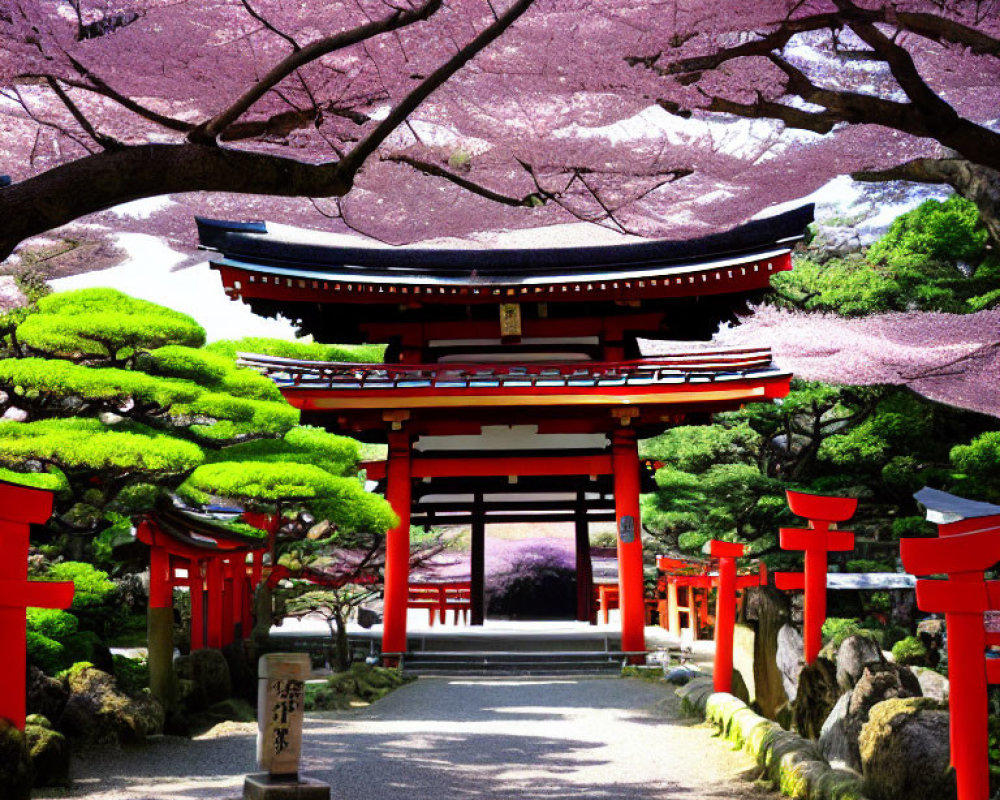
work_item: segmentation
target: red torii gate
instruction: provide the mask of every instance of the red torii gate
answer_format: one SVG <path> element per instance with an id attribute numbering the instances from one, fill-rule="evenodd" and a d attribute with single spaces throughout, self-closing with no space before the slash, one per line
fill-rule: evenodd
<path id="1" fill-rule="evenodd" d="M 786 494 L 791 512 L 809 520 L 809 529 L 780 528 L 780 545 L 783 550 L 805 550 L 804 573 L 775 572 L 775 586 L 782 590 L 805 590 L 805 602 L 803 632 L 805 664 L 814 664 L 822 647 L 822 626 L 826 618 L 826 604 L 828 561 L 828 553 L 832 551 L 848 551 L 854 548 L 854 536 L 852 532 L 835 530 L 836 524 L 847 520 L 856 512 L 857 499 L 813 495 L 787 490 Z"/>
<path id="2" fill-rule="evenodd" d="M 903 565 L 908 572 L 917 575 L 947 574 L 946 580 L 918 580 L 916 589 L 917 605 L 926 612 L 944 612 L 946 621 L 950 699 L 950 740 L 951 762 L 955 769 L 959 800 L 986 800 L 989 796 L 987 685 L 1000 683 L 1000 659 L 986 658 L 988 639 L 984 622 L 985 611 L 1000 609 L 1000 581 L 986 581 L 983 574 L 1000 560 L 1000 514 L 982 517 L 974 517 L 940 525 L 938 539 L 904 539 L 900 542 Z"/>
<path id="3" fill-rule="evenodd" d="M 241 636 L 246 637 L 253 623 L 250 597 L 259 580 L 261 559 L 266 543 L 185 517 L 169 510 L 160 510 L 147 515 L 137 526 L 136 537 L 150 547 L 150 583 L 148 621 L 150 684 L 154 695 L 170 706 L 172 692 L 173 616 L 173 588 L 186 585 L 190 590 L 191 606 L 191 649 L 221 648 L 235 640 L 237 625 Z M 246 560 L 248 555 L 253 555 L 253 568 L 248 576 Z"/>
<path id="4" fill-rule="evenodd" d="M 710 555 L 718 560 L 718 575 L 712 576 L 717 592 L 717 599 L 715 625 L 715 653 L 713 671 L 714 691 L 719 692 L 732 692 L 733 650 L 737 604 L 736 591 L 766 582 L 766 566 L 761 562 L 759 574 L 737 575 L 736 559 L 743 556 L 745 551 L 745 544 L 710 540 Z"/>
<path id="5" fill-rule="evenodd" d="M 43 523 L 51 517 L 53 497 L 51 492 L 0 481 L 0 640 L 7 649 L 0 661 L 0 718 L 8 718 L 19 730 L 24 730 L 26 711 L 25 676 L 26 654 L 26 621 L 25 612 L 27 607 L 66 608 L 72 603 L 75 585 L 71 582 L 47 582 L 29 581 L 27 571 L 30 525 Z"/>

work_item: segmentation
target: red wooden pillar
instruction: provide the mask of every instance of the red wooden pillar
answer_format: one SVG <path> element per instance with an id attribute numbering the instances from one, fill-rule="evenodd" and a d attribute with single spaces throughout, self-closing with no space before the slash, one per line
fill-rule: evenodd
<path id="1" fill-rule="evenodd" d="M 207 558 L 206 571 L 207 595 L 207 647 L 218 649 L 223 646 L 223 569 L 221 561 L 218 557 Z"/>
<path id="2" fill-rule="evenodd" d="M 836 523 L 845 521 L 853 515 L 857 505 L 857 499 L 819 496 L 787 491 L 789 506 L 792 512 L 809 520 L 809 529 L 780 529 L 780 546 L 785 550 L 805 550 L 805 563 L 803 583 L 805 590 L 805 605 L 803 631 L 805 664 L 814 663 L 822 647 L 822 626 L 826 618 L 826 606 L 828 555 L 829 551 L 848 551 L 854 548 L 854 535 L 850 532 L 831 529 Z M 777 582 L 778 588 L 793 588 L 794 582 L 790 576 Z"/>
<path id="3" fill-rule="evenodd" d="M 405 653 L 407 645 L 406 625 L 410 548 L 409 532 L 412 495 L 410 438 L 407 432 L 395 429 L 388 434 L 389 446 L 386 477 L 387 481 L 386 498 L 399 518 L 399 525 L 388 531 L 386 548 L 385 585 L 382 652 L 390 655 L 384 659 L 387 664 L 397 664 L 399 654 Z"/>
<path id="4" fill-rule="evenodd" d="M 918 580 L 916 593 L 918 606 L 925 611 L 944 612 L 946 620 L 950 697 L 949 701 L 951 762 L 955 769 L 959 800 L 987 800 L 989 795 L 987 683 L 1000 681 L 1000 671 L 993 660 L 987 660 L 985 654 L 987 640 L 983 612 L 1000 606 L 1000 584 L 984 581 L 984 572 L 1000 561 L 1000 517 L 992 516 L 939 525 L 939 539 L 901 539 L 901 555 L 905 569 L 914 575 L 947 574 L 948 580 Z"/>
<path id="5" fill-rule="evenodd" d="M 633 429 L 619 428 L 612 433 L 612 467 L 614 475 L 615 507 L 618 530 L 617 547 L 619 570 L 619 602 L 622 630 L 622 650 L 628 652 L 645 651 L 644 626 L 645 618 L 643 560 L 641 536 L 639 497 L 640 496 L 638 447 L 635 433 Z M 632 656 L 629 660 L 639 664 L 645 660 L 643 656 Z"/>
<path id="6" fill-rule="evenodd" d="M 25 678 L 26 656 L 26 621 L 25 612 L 27 607 L 66 608 L 71 604 L 74 592 L 73 582 L 31 582 L 27 578 L 30 524 L 44 522 L 49 519 L 52 509 L 52 493 L 0 481 L 0 641 L 4 649 L 0 664 L 0 718 L 8 719 L 19 729 L 24 730 L 26 709 Z"/>
<path id="7" fill-rule="evenodd" d="M 246 638 L 249 634 L 249 628 L 246 623 L 244 616 L 246 605 L 247 585 L 246 552 L 239 552 L 234 555 L 230 562 L 232 571 L 231 598 L 232 602 L 233 632 L 234 638 Z"/>
<path id="8" fill-rule="evenodd" d="M 732 686 L 734 630 L 735 626 L 737 577 L 736 572 L 736 558 L 743 555 L 745 548 L 743 544 L 724 542 L 713 539 L 710 543 L 710 554 L 719 559 L 716 616 L 715 623 L 715 650 L 713 676 L 715 692 L 731 692 Z"/>
<path id="9" fill-rule="evenodd" d="M 204 580 L 201 560 L 192 558 L 188 562 L 189 590 L 191 613 L 191 635 L 190 648 L 193 651 L 205 648 L 204 616 Z"/>
<path id="10" fill-rule="evenodd" d="M 232 557 L 221 559 L 222 577 L 222 622 L 221 626 L 222 646 L 230 644 L 235 639 L 235 624 L 236 618 L 234 604 L 235 600 L 234 595 L 235 582 L 234 577 L 234 561 Z"/>

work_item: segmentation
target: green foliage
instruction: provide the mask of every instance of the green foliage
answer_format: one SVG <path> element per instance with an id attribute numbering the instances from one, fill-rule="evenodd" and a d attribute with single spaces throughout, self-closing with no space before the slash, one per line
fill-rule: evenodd
<path id="1" fill-rule="evenodd" d="M 923 643 L 916 636 L 908 636 L 893 644 L 891 651 L 894 659 L 899 665 L 918 666 L 927 666 L 927 650 Z"/>
<path id="2" fill-rule="evenodd" d="M 94 358 L 104 360 L 119 361 L 132 357 L 139 349 L 150 349 L 175 344 L 197 347 L 204 344 L 204 330 L 190 317 L 151 302 L 134 298 L 112 289 L 83 289 L 49 295 L 39 300 L 37 313 L 31 314 L 18 327 L 18 337 L 22 344 L 46 354 L 70 358 Z"/>
<path id="3" fill-rule="evenodd" d="M 678 426 L 653 439 L 642 442 L 642 457 L 658 460 L 678 470 L 690 473 L 703 472 L 713 465 L 724 464 L 745 463 L 749 454 L 759 446 L 759 435 L 745 423 L 731 428 L 719 426 Z"/>
<path id="4" fill-rule="evenodd" d="M 975 204 L 954 194 L 944 202 L 929 200 L 912 211 L 897 218 L 886 234 L 871 246 L 865 257 L 854 255 L 821 263 L 808 259 L 796 259 L 795 270 L 777 275 L 772 282 L 779 294 L 779 300 L 809 310 L 833 311 L 844 316 L 855 316 L 885 311 L 917 309 L 965 313 L 991 307 L 1000 300 L 997 284 L 1000 261 L 986 249 L 988 237 Z"/>
<path id="5" fill-rule="evenodd" d="M 851 559 L 846 562 L 846 572 L 851 573 L 870 573 L 891 572 L 895 572 L 895 565 L 889 562 L 866 559 Z"/>
<path id="6" fill-rule="evenodd" d="M 29 608 L 26 612 L 26 619 L 27 629 L 53 640 L 63 642 L 78 631 L 79 622 L 76 616 L 64 610 L 44 608 Z"/>
<path id="7" fill-rule="evenodd" d="M 355 705 L 372 703 L 399 687 L 413 680 L 413 676 L 404 676 L 400 670 L 367 665 L 363 663 L 355 663 L 348 670 L 331 675 L 323 685 L 308 684 L 306 688 L 305 705 L 306 710 L 340 710 Z"/>
<path id="8" fill-rule="evenodd" d="M 324 429 L 307 426 L 299 426 L 290 430 L 280 439 L 261 440 L 234 445 L 209 458 L 209 462 L 223 460 L 231 462 L 279 463 L 296 462 L 314 465 L 335 475 L 353 475 L 360 455 L 360 444 L 353 439 L 328 433 Z"/>
<path id="9" fill-rule="evenodd" d="M 918 536 L 937 536 L 936 527 L 930 523 L 922 516 L 907 516 L 894 519 L 891 526 L 892 537 L 895 539 Z"/>
<path id="10" fill-rule="evenodd" d="M 105 636 L 115 629 L 126 611 L 117 601 L 117 588 L 106 572 L 97 569 L 89 563 L 67 561 L 52 565 L 39 579 L 53 581 L 72 581 L 75 588 L 73 601 L 70 608 L 80 621 L 81 633 L 92 632 Z M 77 650 L 83 649 L 82 653 L 75 651 L 67 653 L 71 656 L 76 656 L 75 660 L 85 660 L 91 657 L 93 641 L 76 641 Z M 66 642 L 69 651 L 71 642 Z"/>
<path id="11" fill-rule="evenodd" d="M 179 490 L 182 495 L 196 502 L 204 502 L 214 497 L 226 498 L 250 506 L 266 506 L 281 502 L 297 502 L 308 506 L 317 517 L 329 519 L 344 533 L 363 530 L 383 533 L 399 522 L 389 505 L 380 497 L 366 492 L 357 478 L 336 476 L 316 465 L 291 462 L 273 462 L 241 461 L 206 464 L 195 470 Z"/>
<path id="12" fill-rule="evenodd" d="M 81 470 L 119 473 L 150 472 L 168 474 L 182 474 L 194 468 L 204 460 L 202 450 L 197 445 L 138 424 L 124 423 L 111 428 L 95 418 L 68 418 L 22 423 L 12 422 L 0 423 L 0 465 L 15 468 L 31 460 L 57 466 L 63 470 Z"/>
<path id="13" fill-rule="evenodd" d="M 966 492 L 981 499 L 994 502 L 1000 502 L 1000 431 L 988 431 L 975 437 L 967 444 L 954 446 L 950 453 L 951 464 L 958 473 L 957 477 Z"/>
<path id="14" fill-rule="evenodd" d="M 22 472 L 0 467 L 0 480 L 33 488 L 42 489 L 55 492 L 59 492 L 68 486 L 65 476 L 60 470 L 55 469 L 51 472 Z"/>
<path id="15" fill-rule="evenodd" d="M 48 675 L 54 675 L 66 667 L 68 663 L 64 646 L 60 643 L 33 630 L 27 630 L 26 635 L 27 656 L 32 663 Z"/>
<path id="16" fill-rule="evenodd" d="M 944 201 L 928 200 L 912 211 L 902 215 L 895 220 L 886 234 L 869 249 L 868 257 L 874 263 L 893 263 L 915 256 L 941 261 L 960 261 L 979 263 L 984 255 L 989 236 L 974 203 L 956 194 Z"/>
<path id="17" fill-rule="evenodd" d="M 113 657 L 114 676 L 119 687 L 128 694 L 133 695 L 139 694 L 149 686 L 149 670 L 148 661 L 145 657 L 135 658 L 129 658 L 115 653 Z"/>
<path id="18" fill-rule="evenodd" d="M 282 398 L 279 390 L 273 381 L 253 370 L 237 367 L 232 358 L 212 351 L 208 348 L 198 349 L 176 345 L 168 345 L 143 354 L 137 362 L 138 368 L 153 375 L 180 378 L 210 389 L 239 397 L 250 399 L 281 402 Z"/>
<path id="19" fill-rule="evenodd" d="M 876 631 L 862 626 L 858 621 L 852 618 L 839 618 L 831 617 L 824 621 L 822 628 L 822 633 L 824 641 L 832 643 L 833 648 L 839 648 L 843 641 L 851 636 L 858 635 L 878 640 Z"/>
<path id="20" fill-rule="evenodd" d="M 256 337 L 245 337 L 238 340 L 223 340 L 212 343 L 204 349 L 209 352 L 225 356 L 230 359 L 235 359 L 238 353 L 260 354 L 293 359 L 323 361 L 360 362 L 369 363 L 383 361 L 384 345 L 335 345 L 297 341 L 289 341 Z"/>
<path id="21" fill-rule="evenodd" d="M 51 566 L 41 579 L 52 581 L 72 581 L 75 589 L 72 608 L 77 611 L 93 608 L 109 604 L 117 588 L 106 572 L 97 569 L 90 563 L 66 561 Z"/>

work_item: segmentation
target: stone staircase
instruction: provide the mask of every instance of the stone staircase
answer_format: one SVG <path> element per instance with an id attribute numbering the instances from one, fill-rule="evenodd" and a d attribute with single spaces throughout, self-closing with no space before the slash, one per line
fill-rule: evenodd
<path id="1" fill-rule="evenodd" d="M 613 674 L 619 672 L 625 657 L 616 638 L 609 636 L 586 637 L 509 635 L 493 640 L 456 633 L 450 636 L 438 634 L 432 638 L 411 637 L 402 665 L 405 672 L 416 675 L 493 674 Z"/>

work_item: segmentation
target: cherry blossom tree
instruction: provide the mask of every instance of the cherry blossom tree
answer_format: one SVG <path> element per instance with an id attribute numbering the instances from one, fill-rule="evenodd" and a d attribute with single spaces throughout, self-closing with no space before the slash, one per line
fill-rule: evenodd
<path id="1" fill-rule="evenodd" d="M 860 180 L 901 180 L 947 184 L 978 205 L 995 243 L 1000 243 L 1000 124 L 1000 4 L 993 0 L 801 0 L 768 0 L 733 5 L 728 15 L 717 15 L 700 3 L 676 3 L 677 25 L 657 32 L 628 61 L 660 83 L 650 89 L 661 107 L 684 118 L 700 112 L 779 121 L 785 128 L 833 136 L 850 162 L 850 150 L 866 150 L 853 176 Z"/>
<path id="2" fill-rule="evenodd" d="M 737 224 L 768 205 L 801 197 L 839 174 L 948 182 L 980 205 L 997 240 L 997 133 L 991 127 L 1000 98 L 1000 32 L 996 0 L 808 0 L 619 2 L 615 0 L 205 0 L 196 3 L 173 0 L 11 0 L 0 9 L 0 162 L 14 181 L 0 192 L 0 258 L 26 238 L 137 198 L 171 195 L 169 235 L 191 234 L 190 213 L 259 217 L 364 233 L 393 243 L 581 219 L 643 236 L 690 235 Z"/>

